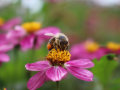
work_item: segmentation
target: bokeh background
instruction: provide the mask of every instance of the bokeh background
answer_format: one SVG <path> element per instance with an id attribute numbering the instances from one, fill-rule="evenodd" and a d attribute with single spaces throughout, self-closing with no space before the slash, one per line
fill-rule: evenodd
<path id="1" fill-rule="evenodd" d="M 60 28 L 62 32 L 66 34 L 70 40 L 70 44 L 71 46 L 77 43 L 79 43 L 83 41 L 88 39 L 92 39 L 98 42 L 102 45 L 105 45 L 108 41 L 120 42 L 120 0 L 0 0 L 0 17 L 5 18 L 3 19 L 8 20 L 15 17 L 21 17 L 24 23 L 25 22 L 34 21 L 38 21 L 42 23 L 42 27 L 52 26 L 56 26 Z M 26 52 L 23 52 L 19 50 L 14 49 L 14 50 L 8 52 L 11 58 L 10 62 L 1 64 L 3 65 L 0 68 L 0 90 L 4 89 L 2 88 L 6 88 L 9 90 L 27 90 L 26 84 L 29 78 L 37 72 L 32 72 L 30 76 L 28 75 L 29 73 L 25 68 L 25 64 L 30 62 L 34 62 L 38 60 L 44 60 L 46 55 L 47 55 L 46 42 L 39 50 L 30 50 Z M 97 78 L 96 79 L 95 77 L 93 82 L 87 82 L 80 80 L 77 79 L 70 75 L 66 79 L 61 81 L 60 84 L 60 89 L 63 90 L 120 90 L 120 70 L 119 65 L 113 69 L 115 70 L 110 72 L 111 79 L 107 81 L 107 85 L 105 84 L 101 84 Z M 39 90 L 56 90 L 56 84 L 53 82 L 46 82 Z M 102 75 L 108 71 L 112 66 L 107 66 L 102 64 L 99 68 L 105 67 L 101 73 L 98 73 Z M 108 78 L 109 76 L 110 75 L 106 75 L 102 77 L 103 81 L 103 83 L 107 76 Z"/>

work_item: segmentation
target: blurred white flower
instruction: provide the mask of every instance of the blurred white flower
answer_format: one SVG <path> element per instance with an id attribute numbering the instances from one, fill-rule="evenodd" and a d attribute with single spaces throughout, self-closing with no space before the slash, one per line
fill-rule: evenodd
<path id="1" fill-rule="evenodd" d="M 38 11 L 42 8 L 43 4 L 43 1 L 41 0 L 22 0 L 22 6 L 31 10 L 29 11 L 32 13 L 34 13 Z"/>
<path id="2" fill-rule="evenodd" d="M 0 0 L 0 8 L 1 8 L 13 3 L 15 3 L 19 0 Z"/>
<path id="3" fill-rule="evenodd" d="M 111 6 L 120 5 L 120 0 L 92 0 L 94 3 L 102 6 Z"/>

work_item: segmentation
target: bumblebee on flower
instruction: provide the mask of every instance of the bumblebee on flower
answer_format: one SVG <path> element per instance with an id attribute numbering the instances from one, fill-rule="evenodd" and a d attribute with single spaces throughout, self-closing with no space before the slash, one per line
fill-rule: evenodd
<path id="1" fill-rule="evenodd" d="M 48 35 L 52 36 L 52 37 L 49 41 L 47 46 L 49 51 L 47 57 L 46 55 L 46 60 L 42 61 L 34 62 L 36 63 L 26 64 L 25 66 L 27 70 L 34 71 L 40 71 L 31 78 L 30 79 L 27 84 L 27 86 L 29 90 L 36 90 L 36 89 L 41 87 L 43 85 L 45 81 L 50 80 L 56 82 L 62 80 L 66 76 L 68 72 L 70 73 L 77 78 L 85 81 L 91 81 L 93 80 L 93 76 L 92 72 L 91 72 L 87 70 L 86 69 L 86 68 L 90 68 L 94 66 L 94 64 L 90 61 L 92 60 L 86 59 L 79 59 L 70 61 L 70 59 L 71 55 L 68 50 L 69 43 L 68 39 L 65 35 L 60 33 L 56 34 L 55 35 L 50 33 L 51 34 L 45 34 Z"/>

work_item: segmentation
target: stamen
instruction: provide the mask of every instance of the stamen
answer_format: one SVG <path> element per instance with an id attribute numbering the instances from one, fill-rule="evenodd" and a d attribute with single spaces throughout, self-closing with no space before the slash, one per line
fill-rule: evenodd
<path id="1" fill-rule="evenodd" d="M 22 27 L 29 33 L 30 33 L 40 30 L 41 26 L 41 23 L 37 22 L 28 22 L 23 24 L 22 23 Z"/>
<path id="2" fill-rule="evenodd" d="M 107 44 L 107 48 L 113 51 L 116 51 L 120 49 L 120 44 L 114 43 L 115 42 L 110 42 Z"/>
<path id="3" fill-rule="evenodd" d="M 60 65 L 61 66 L 66 62 L 70 60 L 71 54 L 70 55 L 69 51 L 66 50 L 62 51 L 58 50 L 60 49 L 55 50 L 57 49 L 53 49 L 50 51 L 49 52 L 46 58 L 47 58 L 48 62 L 49 60 L 51 64 L 55 66 L 56 65 Z"/>

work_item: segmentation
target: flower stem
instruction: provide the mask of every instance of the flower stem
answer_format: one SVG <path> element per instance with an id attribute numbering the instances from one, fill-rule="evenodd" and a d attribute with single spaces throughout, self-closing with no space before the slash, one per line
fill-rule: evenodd
<path id="1" fill-rule="evenodd" d="M 59 88 L 59 81 L 56 81 L 57 90 L 61 90 Z"/>
<path id="2" fill-rule="evenodd" d="M 14 56 L 14 61 L 18 61 L 19 56 L 18 52 L 19 53 L 18 49 L 16 48 L 15 47 L 13 52 Z"/>
<path id="3" fill-rule="evenodd" d="M 0 67 L 2 64 L 2 62 L 0 62 Z"/>
<path id="4" fill-rule="evenodd" d="M 31 54 L 31 59 L 32 61 L 35 60 L 35 50 L 33 48 Z"/>
<path id="5" fill-rule="evenodd" d="M 29 61 L 27 62 L 31 63 L 35 58 L 35 50 L 33 48 L 30 53 L 30 57 L 31 57 Z M 33 72 L 27 71 L 26 74 L 27 75 L 27 79 L 29 79 L 31 77 L 32 73 Z"/>

